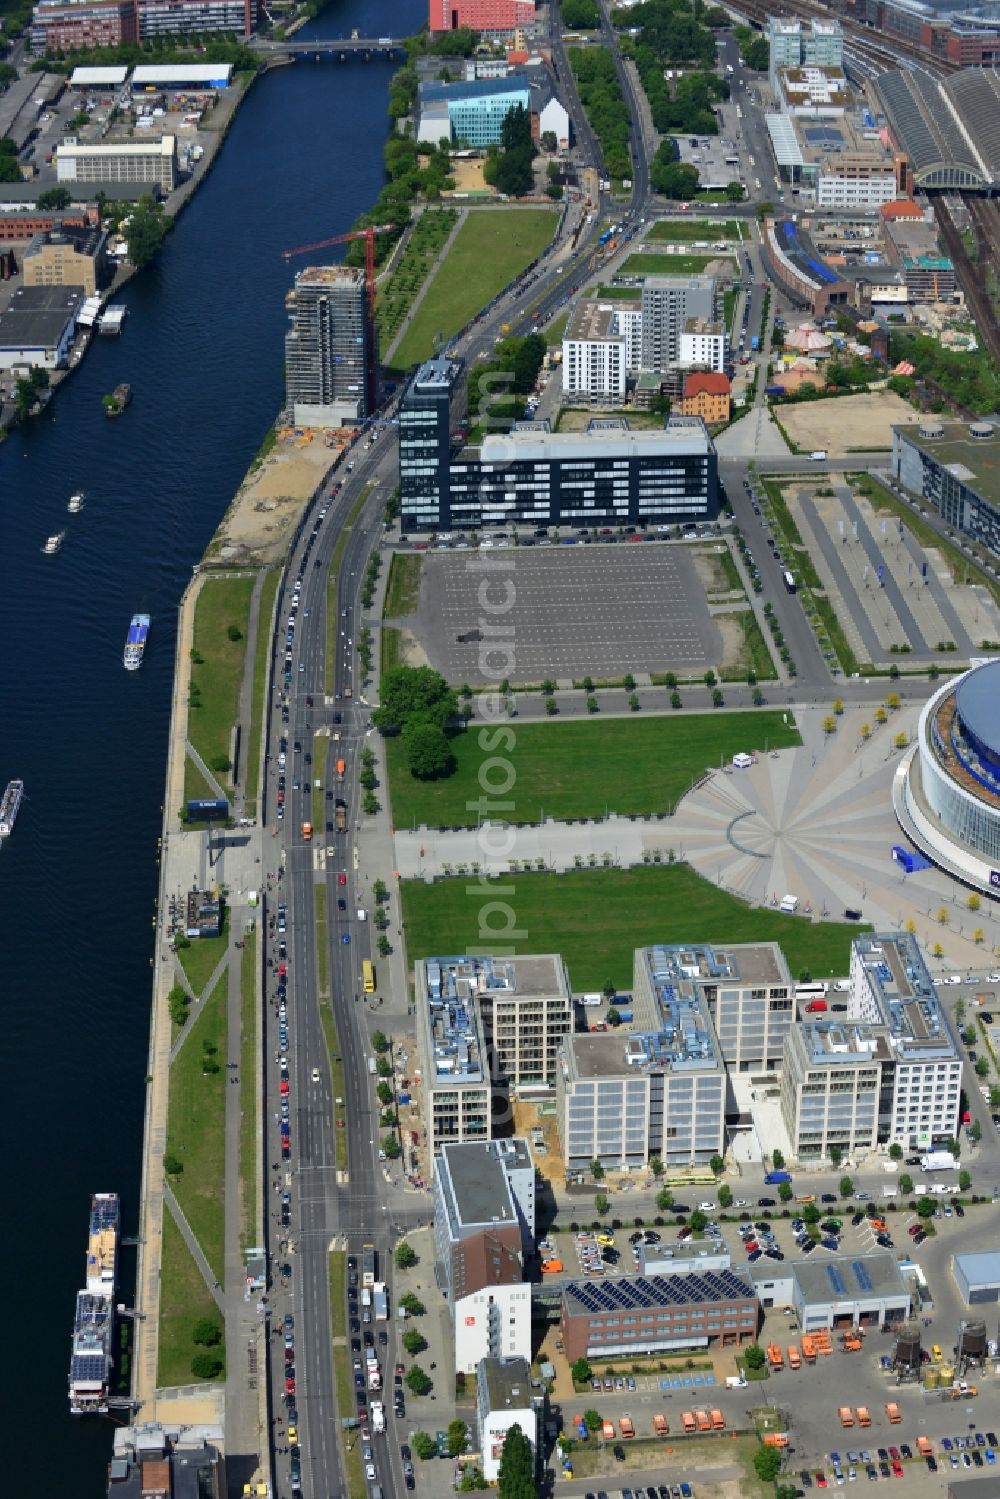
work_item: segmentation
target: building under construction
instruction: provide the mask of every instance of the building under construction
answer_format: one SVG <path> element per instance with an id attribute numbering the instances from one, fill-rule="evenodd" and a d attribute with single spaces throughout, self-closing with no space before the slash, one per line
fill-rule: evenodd
<path id="1" fill-rule="evenodd" d="M 366 330 L 365 272 L 350 266 L 312 266 L 299 273 L 285 300 L 292 322 L 285 344 L 286 400 L 296 427 L 331 427 L 354 424 L 368 415 L 368 346 Z"/>

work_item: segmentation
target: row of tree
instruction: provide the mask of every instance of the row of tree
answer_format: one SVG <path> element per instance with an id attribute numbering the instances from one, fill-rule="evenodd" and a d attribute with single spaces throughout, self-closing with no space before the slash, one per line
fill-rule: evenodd
<path id="1" fill-rule="evenodd" d="M 629 146 L 630 128 L 629 114 L 619 84 L 613 58 L 608 52 L 595 48 L 571 48 L 567 54 L 577 85 L 578 93 L 590 124 L 600 143 L 608 178 L 631 178 L 632 166 Z"/>

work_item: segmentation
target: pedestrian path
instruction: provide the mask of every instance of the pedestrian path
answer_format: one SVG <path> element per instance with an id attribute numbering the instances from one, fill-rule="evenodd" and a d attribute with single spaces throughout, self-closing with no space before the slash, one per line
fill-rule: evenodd
<path id="1" fill-rule="evenodd" d="M 163 1189 L 163 1199 L 171 1214 L 203 1278 L 208 1289 L 221 1313 L 225 1314 L 226 1299 L 204 1255 L 199 1242 L 193 1232 L 171 1188 L 165 1185 Z"/>
<path id="2" fill-rule="evenodd" d="M 468 210 L 462 209 L 454 226 L 429 269 L 423 283 L 406 314 L 394 339 L 383 357 L 384 365 L 391 366 L 393 357 L 423 301 L 432 282 L 435 278 L 452 247 L 459 231 L 468 217 Z"/>
<path id="3" fill-rule="evenodd" d="M 228 950 L 219 960 L 201 994 L 195 994 L 178 959 L 174 958 L 174 972 L 178 981 L 187 991 L 193 1001 L 186 1020 L 173 1042 L 169 1054 L 169 1059 L 171 1066 L 187 1038 L 194 1023 L 200 1014 L 204 999 L 213 993 L 216 985 L 229 960 Z"/>
<path id="4" fill-rule="evenodd" d="M 199 770 L 218 799 L 229 801 L 229 793 L 224 790 L 197 750 L 189 740 L 185 740 L 185 751 Z"/>

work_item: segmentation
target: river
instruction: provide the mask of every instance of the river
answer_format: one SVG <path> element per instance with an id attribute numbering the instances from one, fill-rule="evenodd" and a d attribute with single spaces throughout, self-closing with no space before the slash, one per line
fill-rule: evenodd
<path id="1" fill-rule="evenodd" d="M 88 1201 L 93 1190 L 119 1190 L 126 1234 L 137 1229 L 156 865 L 170 705 L 177 601 L 283 397 L 284 292 L 295 272 L 280 250 L 343 232 L 380 192 L 390 64 L 295 63 L 255 83 L 210 173 L 153 264 L 124 289 L 128 315 L 122 340 L 97 340 L 41 418 L 0 444 L 0 531 L 4 572 L 0 620 L 8 650 L 0 732 L 0 785 L 20 775 L 27 789 L 14 835 L 0 853 L 3 1024 L 2 1075 L 12 1131 L 7 1150 L 26 1166 L 9 1184 L 7 1293 L 32 1315 L 17 1333 L 10 1322 L 0 1376 L 10 1489 L 89 1499 L 105 1493 L 110 1424 L 69 1418 L 66 1385 L 74 1298 L 84 1279 Z M 407 34 L 426 18 L 424 0 L 338 0 L 300 36 Z M 125 674 L 120 658 L 130 615 L 142 607 L 153 615 L 150 643 L 141 672 Z M 104 418 L 100 397 L 124 379 L 134 387 L 133 403 L 116 423 Z M 45 536 L 64 527 L 68 535 L 58 556 L 41 555 Z M 85 510 L 68 516 L 66 499 L 79 486 L 88 492 Z M 134 1250 L 123 1251 L 126 1300 L 134 1272 Z"/>

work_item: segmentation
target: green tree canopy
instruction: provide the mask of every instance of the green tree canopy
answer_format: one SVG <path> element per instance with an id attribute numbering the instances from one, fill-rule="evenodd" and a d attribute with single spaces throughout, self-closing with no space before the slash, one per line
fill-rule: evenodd
<path id="1" fill-rule="evenodd" d="M 428 719 L 413 718 L 405 724 L 401 735 L 406 754 L 410 774 L 422 780 L 431 780 L 447 775 L 454 769 L 455 761 L 449 740 L 443 728 Z"/>
<path id="2" fill-rule="evenodd" d="M 535 1499 L 537 1491 L 535 1480 L 533 1450 L 530 1442 L 516 1422 L 509 1429 L 504 1440 L 499 1470 L 498 1487 L 498 1499 Z"/>
<path id="3" fill-rule="evenodd" d="M 454 1458 L 465 1453 L 468 1436 L 468 1426 L 464 1420 L 457 1418 L 449 1423 L 447 1429 L 447 1447 L 448 1455 Z"/>
<path id="4" fill-rule="evenodd" d="M 383 733 L 400 732 L 410 720 L 417 718 L 437 724 L 444 730 L 457 716 L 457 699 L 442 675 L 429 667 L 398 666 L 389 669 L 382 676 L 380 687 L 380 706 L 372 715 L 373 724 Z"/>

